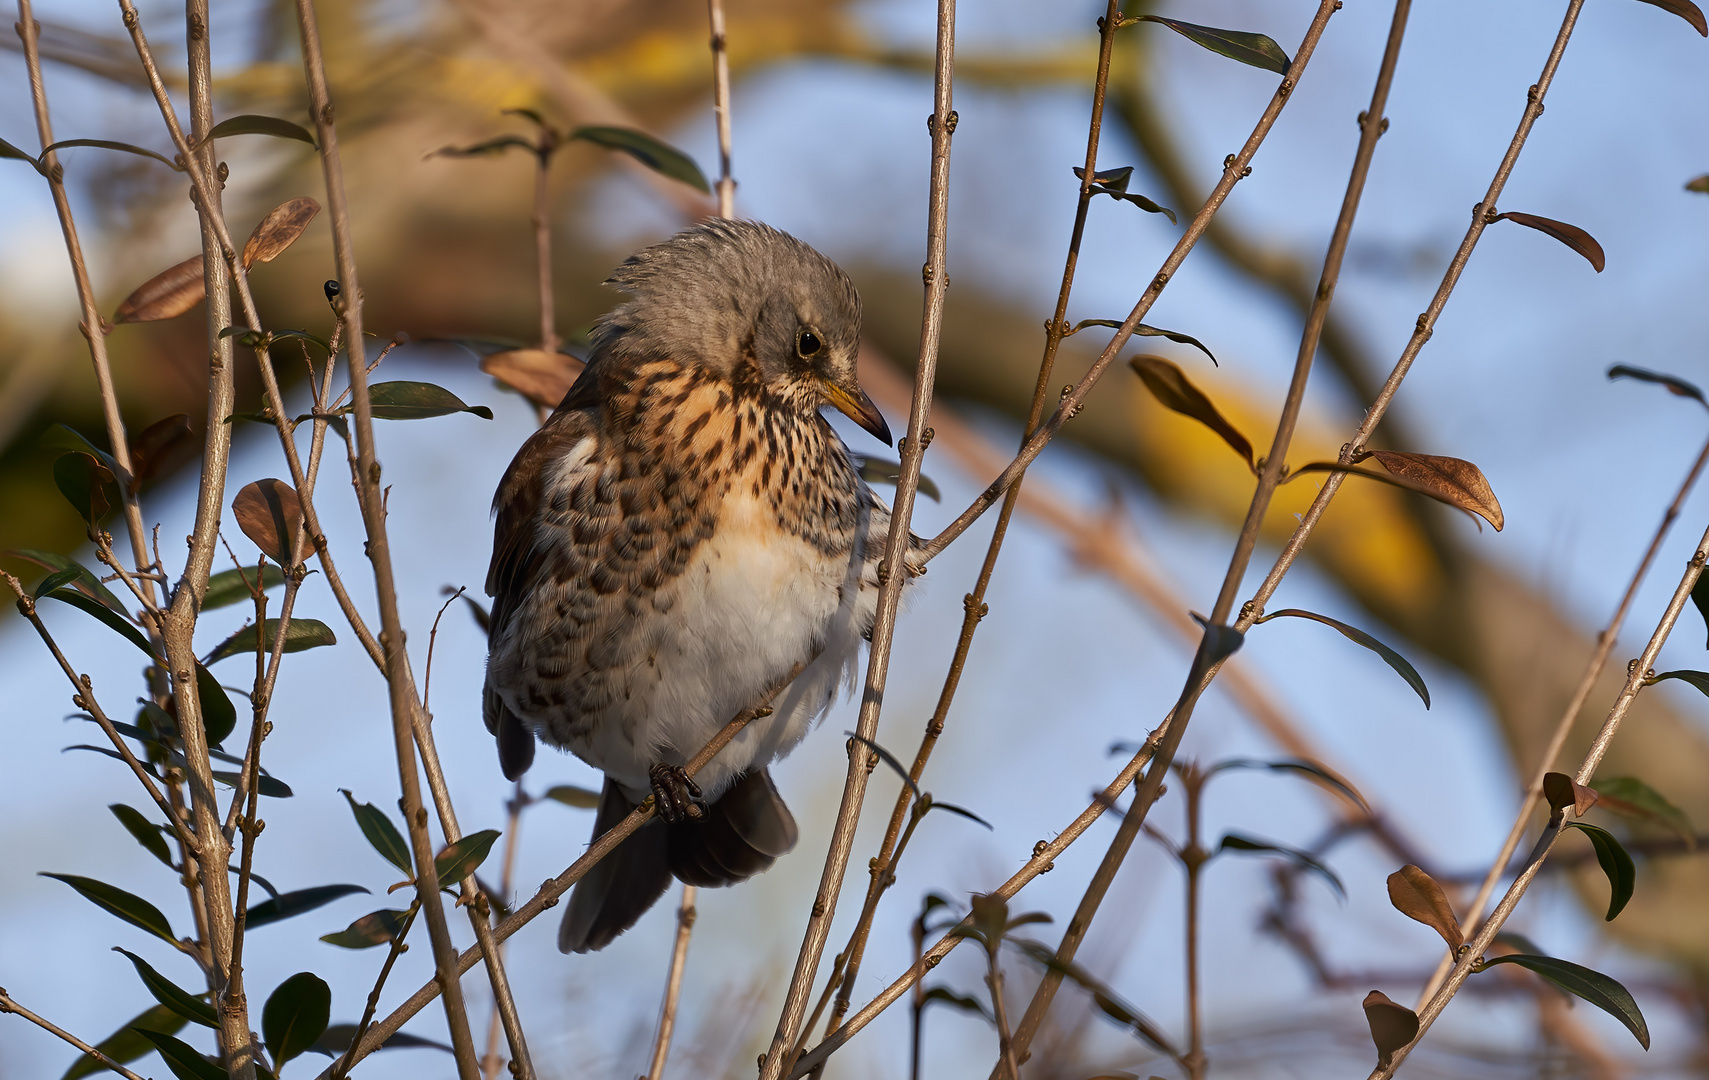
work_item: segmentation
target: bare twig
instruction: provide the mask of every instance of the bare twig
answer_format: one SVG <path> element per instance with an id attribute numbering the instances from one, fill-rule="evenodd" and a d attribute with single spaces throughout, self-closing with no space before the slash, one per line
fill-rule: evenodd
<path id="1" fill-rule="evenodd" d="M 696 886 L 684 884 L 677 916 L 677 930 L 661 1009 L 659 1025 L 650 1066 L 646 1080 L 662 1080 L 673 1034 L 691 933 L 697 916 L 695 904 Z"/>
<path id="2" fill-rule="evenodd" d="M 0 1014 L 15 1014 L 31 1022 L 80 1050 L 87 1056 L 96 1060 L 103 1066 L 130 1080 L 144 1080 L 140 1076 L 104 1053 L 16 1002 L 4 989 L 0 987 Z"/>
<path id="3" fill-rule="evenodd" d="M 710 40 L 714 72 L 714 108 L 720 156 L 720 173 L 715 188 L 718 201 L 718 216 L 726 218 L 735 217 L 734 204 L 735 182 L 732 176 L 732 149 L 730 115 L 730 77 L 723 0 L 708 0 Z"/>
<path id="4" fill-rule="evenodd" d="M 519 844 L 519 832 L 523 810 L 533 801 L 518 780 L 506 804 L 508 819 L 505 831 L 499 886 L 499 904 L 512 894 L 515 859 Z M 499 1040 L 504 1031 L 503 1012 L 500 1003 L 495 996 L 482 1063 L 485 1080 L 496 1080 L 505 1060 L 499 1052 Z M 502 959 L 504 951 L 503 942 L 494 945 L 494 951 Z"/>
<path id="5" fill-rule="evenodd" d="M 392 940 L 385 960 L 367 999 L 362 1017 L 345 1052 L 325 1074 L 340 1080 L 348 1074 L 354 1063 L 356 1049 L 370 1028 L 382 992 L 397 959 L 407 948 L 406 937 L 420 908 L 420 899 L 414 899 L 406 911 Z"/>

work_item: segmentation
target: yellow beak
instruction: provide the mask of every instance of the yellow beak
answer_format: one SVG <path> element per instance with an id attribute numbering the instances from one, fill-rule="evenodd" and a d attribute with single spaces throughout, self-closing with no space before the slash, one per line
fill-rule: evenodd
<path id="1" fill-rule="evenodd" d="M 857 397 L 840 387 L 826 383 L 824 387 L 827 398 L 832 405 L 866 431 L 888 445 L 893 443 L 891 433 L 883 416 L 867 394 L 860 390 Z"/>

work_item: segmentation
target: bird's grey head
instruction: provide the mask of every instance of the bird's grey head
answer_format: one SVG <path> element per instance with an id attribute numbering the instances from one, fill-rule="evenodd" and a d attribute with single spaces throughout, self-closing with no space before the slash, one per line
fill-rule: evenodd
<path id="1" fill-rule="evenodd" d="M 757 222 L 716 219 L 691 227 L 664 242 L 638 251 L 613 272 L 607 282 L 631 297 L 602 318 L 593 331 L 594 355 L 620 353 L 637 358 L 662 357 L 705 365 L 725 378 L 737 378 L 740 366 L 751 362 L 771 396 L 809 413 L 829 403 L 886 443 L 891 442 L 887 424 L 858 384 L 856 368 L 861 322 L 860 299 L 850 279 L 834 262 L 792 236 Z"/>

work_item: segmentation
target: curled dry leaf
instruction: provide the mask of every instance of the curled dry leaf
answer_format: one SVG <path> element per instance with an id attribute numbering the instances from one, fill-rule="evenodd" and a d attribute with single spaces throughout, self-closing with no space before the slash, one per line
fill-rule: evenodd
<path id="1" fill-rule="evenodd" d="M 521 394 L 542 408 L 553 409 L 562 401 L 585 365 L 575 357 L 561 353 L 525 348 L 493 353 L 482 358 L 478 367 L 503 385 Z"/>
<path id="2" fill-rule="evenodd" d="M 1622 378 L 1629 378 L 1662 386 L 1674 395 L 1695 400 L 1702 404 L 1709 405 L 1702 390 L 1692 383 L 1679 377 L 1624 364 L 1610 366 L 1606 374 L 1610 381 Z"/>
<path id="3" fill-rule="evenodd" d="M 1578 784 L 1572 777 L 1562 773 L 1550 772 L 1543 778 L 1543 795 L 1553 811 L 1552 820 L 1558 820 L 1564 807 L 1573 806 L 1575 817 L 1582 817 L 1596 803 L 1598 796 L 1595 790 Z"/>
<path id="4" fill-rule="evenodd" d="M 205 292 L 202 254 L 198 254 L 161 272 L 137 288 L 121 303 L 114 316 L 114 323 L 158 321 L 172 318 L 189 310 L 203 299 Z"/>
<path id="5" fill-rule="evenodd" d="M 1216 433 L 1247 462 L 1250 469 L 1256 470 L 1251 443 L 1220 412 L 1211 400 L 1191 382 L 1177 365 L 1161 357 L 1140 354 L 1128 362 L 1149 391 L 1165 407 L 1199 421 Z"/>
<path id="6" fill-rule="evenodd" d="M 1392 475 L 1412 482 L 1422 492 L 1458 508 L 1483 517 L 1499 532 L 1504 526 L 1504 515 L 1491 487 L 1479 468 L 1471 462 L 1451 457 L 1391 451 L 1373 451 L 1369 453 Z"/>
<path id="7" fill-rule="evenodd" d="M 232 508 L 240 528 L 265 554 L 283 567 L 295 565 L 302 538 L 303 516 L 300 501 L 294 489 L 282 480 L 269 478 L 247 484 L 234 499 Z"/>
<path id="8" fill-rule="evenodd" d="M 1394 907 L 1403 914 L 1437 931 L 1451 950 L 1457 950 L 1464 942 L 1464 935 L 1445 893 L 1437 882 L 1418 866 L 1407 864 L 1387 878 L 1388 895 Z"/>
<path id="9" fill-rule="evenodd" d="M 1677 15 L 1689 23 L 1702 36 L 1709 37 L 1709 20 L 1706 20 L 1704 13 L 1692 0 L 1640 0 Z M 1709 175 L 1699 179 L 1705 182 L 1703 190 L 1709 190 Z"/>
<path id="10" fill-rule="evenodd" d="M 1363 1004 L 1372 1037 L 1379 1054 L 1379 1067 L 1386 1067 L 1392 1059 L 1394 1053 L 1411 1043 L 1418 1033 L 1420 1020 L 1413 1011 L 1391 1000 L 1379 991 L 1373 990 L 1364 999 Z"/>
<path id="11" fill-rule="evenodd" d="M 258 262 L 270 262 L 299 238 L 320 209 L 319 203 L 311 197 L 300 197 L 283 203 L 270 212 L 257 226 L 246 243 L 243 253 L 243 261 L 246 269 Z"/>
<path id="12" fill-rule="evenodd" d="M 1520 212 L 1504 212 L 1496 216 L 1492 221 L 1510 220 L 1516 223 L 1542 232 L 1556 239 L 1584 257 L 1599 274 L 1605 267 L 1605 256 L 1601 245 L 1585 230 L 1565 222 Z"/>
<path id="13" fill-rule="evenodd" d="M 185 464 L 196 455 L 199 449 L 187 414 L 178 413 L 151 424 L 130 439 L 129 447 L 132 466 L 132 475 L 129 487 L 133 494 L 148 482 Z"/>

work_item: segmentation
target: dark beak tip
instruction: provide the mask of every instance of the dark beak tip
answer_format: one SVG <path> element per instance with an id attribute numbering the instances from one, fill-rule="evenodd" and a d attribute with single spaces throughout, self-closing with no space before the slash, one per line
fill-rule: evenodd
<path id="1" fill-rule="evenodd" d="M 876 421 L 867 430 L 887 446 L 894 446 L 892 434 L 884 417 L 880 414 L 875 413 Z"/>

